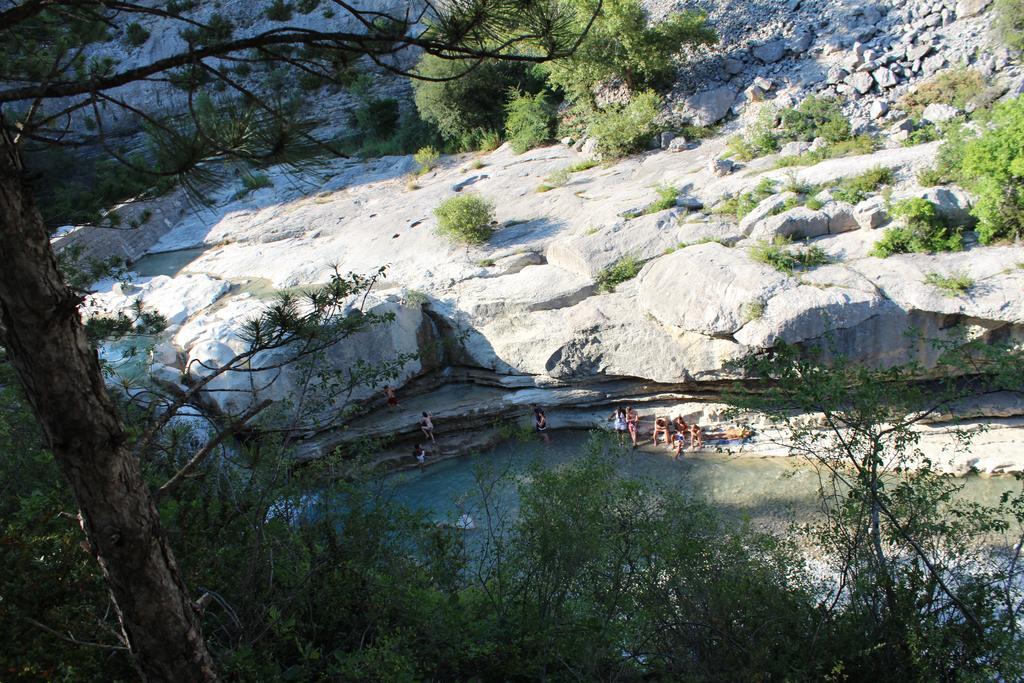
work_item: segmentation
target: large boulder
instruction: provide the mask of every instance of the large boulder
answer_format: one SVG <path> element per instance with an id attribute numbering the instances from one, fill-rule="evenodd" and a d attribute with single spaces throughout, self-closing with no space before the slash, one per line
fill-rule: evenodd
<path id="1" fill-rule="evenodd" d="M 736 100 L 737 92 L 731 86 L 722 86 L 700 92 L 686 99 L 680 113 L 685 117 L 689 118 L 694 125 L 701 126 L 711 126 L 726 116 Z"/>
<path id="2" fill-rule="evenodd" d="M 925 107 L 921 115 L 921 119 L 926 122 L 933 124 L 944 123 L 951 120 L 960 114 L 960 110 L 950 105 L 941 103 L 931 103 Z"/>
<path id="3" fill-rule="evenodd" d="M 958 18 L 964 19 L 976 16 L 984 11 L 990 4 L 992 0 L 958 0 L 956 7 L 956 14 Z"/>
<path id="4" fill-rule="evenodd" d="M 844 202 L 831 202 L 823 207 L 822 211 L 828 216 L 828 232 L 833 235 L 847 232 L 858 229 L 860 225 L 857 220 L 854 207 L 848 203 Z"/>
<path id="5" fill-rule="evenodd" d="M 862 201 L 855 206 L 853 214 L 858 225 L 863 229 L 876 229 L 888 222 L 889 218 L 885 206 L 885 202 L 883 198 L 879 197 L 872 197 Z"/>
<path id="6" fill-rule="evenodd" d="M 772 41 L 752 47 L 751 52 L 754 57 L 764 63 L 768 64 L 778 62 L 785 55 L 786 45 L 785 41 L 780 39 Z"/>
<path id="7" fill-rule="evenodd" d="M 751 239 L 762 240 L 771 240 L 778 236 L 798 238 L 798 239 L 818 237 L 829 233 L 830 216 L 822 211 L 811 210 L 805 207 L 797 207 L 776 215 L 767 217 L 755 225 L 748 234 Z"/>
<path id="8" fill-rule="evenodd" d="M 749 235 L 756 225 L 767 218 L 780 211 L 786 202 L 797 197 L 796 193 L 790 192 L 784 192 L 769 196 L 761 201 L 753 210 L 748 213 L 740 220 L 739 225 L 741 233 L 745 236 Z"/>
<path id="9" fill-rule="evenodd" d="M 766 300 L 781 290 L 795 285 L 794 281 L 770 267 L 751 260 L 744 250 L 728 248 L 718 244 L 708 243 L 687 248 L 657 259 L 646 267 L 638 278 L 638 298 L 641 309 L 663 324 L 712 337 L 733 334 L 744 325 L 751 302 Z"/>

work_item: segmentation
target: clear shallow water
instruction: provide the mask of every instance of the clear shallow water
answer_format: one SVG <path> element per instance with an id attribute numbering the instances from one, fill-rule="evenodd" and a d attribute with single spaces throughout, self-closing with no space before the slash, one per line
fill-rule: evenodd
<path id="1" fill-rule="evenodd" d="M 631 478 L 648 479 L 706 500 L 728 518 L 779 527 L 795 522 L 813 521 L 817 513 L 818 474 L 812 467 L 794 458 L 753 458 L 712 454 L 686 455 L 678 461 L 673 461 L 671 452 L 663 448 L 632 451 L 619 449 L 613 445 L 612 452 L 618 453 L 617 466 L 620 474 Z M 502 473 L 509 475 L 496 487 L 496 496 L 503 508 L 513 514 L 517 508 L 516 484 L 528 478 L 531 465 L 539 462 L 544 468 L 559 467 L 582 457 L 586 432 L 559 432 L 551 434 L 551 444 L 547 447 L 539 440 L 523 442 L 511 440 L 480 454 L 442 461 L 419 470 L 398 473 L 387 477 L 393 499 L 438 521 L 452 521 L 465 512 L 477 518 L 480 513 L 475 506 L 478 472 L 488 472 L 487 481 Z M 1003 492 L 1019 490 L 1020 484 L 1012 477 L 981 477 L 974 475 L 962 479 L 965 486 L 961 495 L 977 502 L 995 504 Z"/>
<path id="2" fill-rule="evenodd" d="M 163 275 L 173 277 L 205 252 L 208 248 L 204 246 L 195 248 L 150 254 L 142 257 L 132 264 L 131 269 L 141 277 L 153 277 Z"/>

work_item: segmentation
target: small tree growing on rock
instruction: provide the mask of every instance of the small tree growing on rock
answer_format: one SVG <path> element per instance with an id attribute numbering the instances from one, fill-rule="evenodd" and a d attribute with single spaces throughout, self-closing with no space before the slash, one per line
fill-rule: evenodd
<path id="1" fill-rule="evenodd" d="M 492 202 L 477 195 L 470 194 L 450 198 L 433 210 L 438 219 L 438 233 L 452 240 L 474 245 L 484 244 L 493 233 L 491 224 L 494 219 L 494 207 Z"/>

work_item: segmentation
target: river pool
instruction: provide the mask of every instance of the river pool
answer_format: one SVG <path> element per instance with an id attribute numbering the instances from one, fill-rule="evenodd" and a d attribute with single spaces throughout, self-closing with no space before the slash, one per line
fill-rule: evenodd
<path id="1" fill-rule="evenodd" d="M 818 472 L 804 461 L 794 458 L 768 457 L 740 457 L 714 453 L 688 454 L 675 462 L 667 449 L 646 447 L 636 451 L 620 448 L 609 438 L 606 445 L 616 458 L 619 473 L 626 477 L 652 480 L 704 499 L 727 517 L 738 521 L 748 519 L 760 525 L 781 528 L 792 522 L 812 521 L 817 515 Z M 478 473 L 487 471 L 489 480 L 500 474 L 506 475 L 496 488 L 497 501 L 513 515 L 517 506 L 516 484 L 528 478 L 531 465 L 539 462 L 544 468 L 558 467 L 581 457 L 588 434 L 584 432 L 557 432 L 551 434 L 551 444 L 546 446 L 540 439 L 523 441 L 509 440 L 480 454 L 441 461 L 419 470 L 411 470 L 390 475 L 387 482 L 395 501 L 422 511 L 437 521 L 452 521 L 464 513 L 477 517 L 474 501 Z M 971 475 L 961 479 L 965 486 L 960 495 L 974 501 L 995 504 L 1004 491 L 1019 490 L 1020 484 L 1011 476 L 986 477 Z"/>

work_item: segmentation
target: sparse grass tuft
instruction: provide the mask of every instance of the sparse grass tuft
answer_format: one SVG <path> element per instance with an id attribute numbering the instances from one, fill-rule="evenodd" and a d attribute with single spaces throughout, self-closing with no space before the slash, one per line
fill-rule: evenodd
<path id="1" fill-rule="evenodd" d="M 749 253 L 752 259 L 770 266 L 781 272 L 791 275 L 798 269 L 803 270 L 830 263 L 832 259 L 819 247 L 815 244 L 805 248 L 794 248 L 787 238 L 777 237 L 771 241 L 761 240 L 750 248 Z"/>
<path id="2" fill-rule="evenodd" d="M 743 322 L 746 323 L 762 318 L 764 314 L 766 306 L 764 302 L 759 300 L 754 300 L 747 303 L 742 307 L 741 312 Z"/>
<path id="3" fill-rule="evenodd" d="M 952 297 L 960 296 L 965 293 L 974 285 L 974 281 L 965 273 L 961 272 L 946 276 L 936 272 L 929 272 L 923 280 L 925 284 L 933 286 L 942 291 L 945 296 Z"/>
<path id="4" fill-rule="evenodd" d="M 879 166 L 868 170 L 861 174 L 843 179 L 832 192 L 833 196 L 836 200 L 856 204 L 865 199 L 869 193 L 875 192 L 885 186 L 892 184 L 895 179 L 895 175 L 891 169 Z"/>
<path id="5" fill-rule="evenodd" d="M 420 166 L 416 174 L 422 175 L 433 169 L 437 163 L 440 157 L 440 153 L 434 147 L 428 146 L 419 149 L 414 155 L 414 161 Z"/>
<path id="6" fill-rule="evenodd" d="M 576 173 L 588 170 L 599 165 L 598 160 L 586 159 L 571 165 L 567 169 L 569 173 Z"/>
<path id="7" fill-rule="evenodd" d="M 602 270 L 596 277 L 596 282 L 600 291 L 605 292 L 614 292 L 618 285 L 636 276 L 640 271 L 643 265 L 642 261 L 631 255 L 623 256 L 619 261 Z"/>

